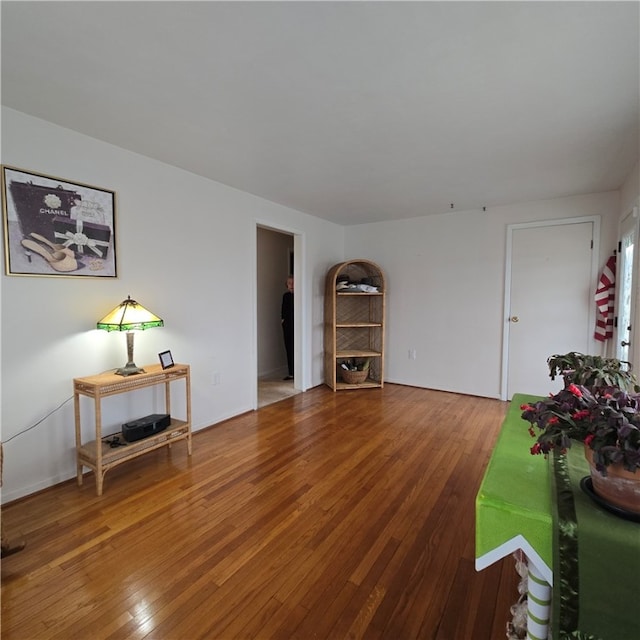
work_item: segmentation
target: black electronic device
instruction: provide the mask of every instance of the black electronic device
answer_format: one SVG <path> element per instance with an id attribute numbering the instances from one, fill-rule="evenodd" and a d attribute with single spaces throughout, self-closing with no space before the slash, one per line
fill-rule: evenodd
<path id="1" fill-rule="evenodd" d="M 169 414 L 152 414 L 127 423 L 122 424 L 122 435 L 125 441 L 129 442 L 133 442 L 161 432 L 170 425 L 171 419 Z"/>

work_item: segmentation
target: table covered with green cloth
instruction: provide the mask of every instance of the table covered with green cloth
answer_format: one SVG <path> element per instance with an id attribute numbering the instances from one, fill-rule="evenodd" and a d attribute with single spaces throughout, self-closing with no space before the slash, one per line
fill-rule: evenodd
<path id="1" fill-rule="evenodd" d="M 576 639 L 585 640 L 640 640 L 640 523 L 623 519 L 599 506 L 581 488 L 580 481 L 590 473 L 581 443 L 574 443 L 565 456 L 532 456 L 529 451 L 534 441 L 528 432 L 528 424 L 521 419 L 521 405 L 539 400 L 537 396 L 515 394 L 512 400 L 476 498 L 476 568 L 479 570 L 521 548 L 537 571 L 553 588 L 551 627 L 554 640 Z M 539 629 L 544 629 L 546 620 L 540 620 Z"/>
<path id="2" fill-rule="evenodd" d="M 530 449 L 534 442 L 528 431 L 528 425 L 521 417 L 521 405 L 539 400 L 539 396 L 516 394 L 512 400 L 488 465 L 476 499 L 476 567 L 479 571 L 519 549 L 523 550 L 549 584 L 553 582 L 552 567 L 552 526 L 551 481 L 547 466 L 541 458 L 530 454 Z"/>
<path id="3" fill-rule="evenodd" d="M 559 455 L 549 458 L 554 491 L 554 527 L 553 564 L 554 578 L 552 616 L 553 639 L 562 640 L 566 638 L 613 640 L 640 640 L 640 523 L 624 519 L 607 511 L 594 502 L 580 486 L 581 479 L 589 475 L 589 467 L 581 443 L 574 443 L 565 456 Z"/>

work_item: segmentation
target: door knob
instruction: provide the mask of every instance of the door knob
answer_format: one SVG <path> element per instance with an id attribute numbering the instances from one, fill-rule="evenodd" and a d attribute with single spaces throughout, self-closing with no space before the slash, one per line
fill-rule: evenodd
<path id="1" fill-rule="evenodd" d="M 624 340 L 621 341 L 621 346 L 623 347 L 631 345 L 629 344 L 631 343 Z"/>
<path id="2" fill-rule="evenodd" d="M 519 322 L 519 317 L 517 316 L 513 316 L 509 318 L 509 321 L 515 323 Z"/>

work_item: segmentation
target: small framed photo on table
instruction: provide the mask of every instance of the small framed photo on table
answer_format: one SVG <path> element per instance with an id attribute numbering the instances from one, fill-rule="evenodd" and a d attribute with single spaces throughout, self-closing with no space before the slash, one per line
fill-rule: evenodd
<path id="1" fill-rule="evenodd" d="M 174 366 L 174 363 L 171 352 L 169 350 L 159 353 L 159 357 L 162 368 L 166 369 Z"/>

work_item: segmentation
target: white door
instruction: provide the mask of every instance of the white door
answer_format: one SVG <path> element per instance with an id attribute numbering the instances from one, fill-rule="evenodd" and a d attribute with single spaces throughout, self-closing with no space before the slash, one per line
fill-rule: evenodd
<path id="1" fill-rule="evenodd" d="M 633 341 L 634 329 L 632 319 L 634 317 L 635 301 L 634 274 L 634 261 L 635 247 L 637 240 L 637 229 L 638 219 L 631 213 L 622 221 L 617 270 L 616 305 L 617 324 L 615 357 L 624 361 L 632 361 L 634 352 L 629 348 Z"/>
<path id="2" fill-rule="evenodd" d="M 505 336 L 503 356 L 503 397 L 510 400 L 514 393 L 525 393 L 544 396 L 562 386 L 560 379 L 551 382 L 546 361 L 550 355 L 575 351 L 589 354 L 595 319 L 594 284 L 595 262 L 593 253 L 596 219 L 580 218 L 573 222 L 569 220 L 527 225 L 511 225 L 509 229 L 505 300 Z"/>

